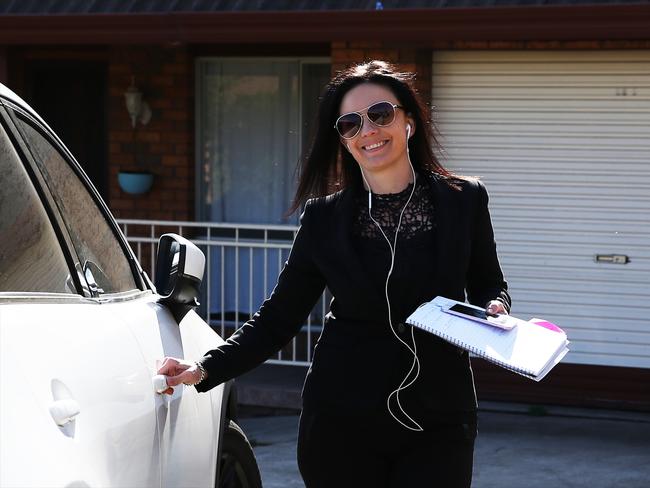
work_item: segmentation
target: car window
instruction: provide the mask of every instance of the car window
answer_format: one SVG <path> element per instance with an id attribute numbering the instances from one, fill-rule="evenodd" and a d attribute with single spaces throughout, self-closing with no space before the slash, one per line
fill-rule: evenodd
<path id="1" fill-rule="evenodd" d="M 0 214 L 0 292 L 36 292 L 77 293 L 71 278 L 70 270 L 46 211 L 11 141 L 1 126 L 0 127 Z"/>
<path id="2" fill-rule="evenodd" d="M 38 164 L 56 201 L 79 257 L 87 280 L 91 288 L 96 287 L 100 293 L 112 293 L 132 290 L 137 288 L 129 262 L 125 255 L 113 230 L 84 185 L 70 165 L 56 147 L 29 123 L 19 117 L 17 121 Z"/>

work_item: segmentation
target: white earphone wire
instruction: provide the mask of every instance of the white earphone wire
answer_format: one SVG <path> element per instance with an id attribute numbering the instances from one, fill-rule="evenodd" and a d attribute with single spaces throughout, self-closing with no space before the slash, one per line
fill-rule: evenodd
<path id="1" fill-rule="evenodd" d="M 413 328 L 411 330 L 412 347 L 396 333 L 392 322 L 391 309 L 388 289 L 389 281 L 393 271 L 394 267 L 397 239 L 404 213 L 413 196 L 416 186 L 416 174 L 410 158 L 408 143 L 411 129 L 410 124 L 407 124 L 407 132 L 406 147 L 407 157 L 413 177 L 413 186 L 410 195 L 400 213 L 394 237 L 394 241 L 392 244 L 381 226 L 372 215 L 372 189 L 366 178 L 362 168 L 359 166 L 361 171 L 362 177 L 368 189 L 368 213 L 370 218 L 377 227 L 388 244 L 391 254 L 391 264 L 387 276 L 385 284 L 385 295 L 387 304 L 389 325 L 392 333 L 413 355 L 414 359 L 408 372 L 398 387 L 387 397 L 387 408 L 390 414 L 399 424 L 408 429 L 414 431 L 423 431 L 423 429 L 404 409 L 401 404 L 399 393 L 410 386 L 417 380 L 420 370 L 420 363 L 417 354 L 417 345 L 415 340 Z M 393 396 L 395 396 L 400 410 L 403 415 L 415 425 L 415 427 L 407 425 L 394 414 L 391 408 L 390 401 Z M 414 369 L 416 369 L 415 377 L 407 383 L 408 379 L 411 375 Z"/>

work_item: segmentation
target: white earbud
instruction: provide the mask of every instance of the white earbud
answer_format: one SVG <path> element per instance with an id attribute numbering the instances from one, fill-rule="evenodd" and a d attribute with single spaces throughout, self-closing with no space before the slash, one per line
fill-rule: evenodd
<path id="1" fill-rule="evenodd" d="M 407 139 L 411 138 L 410 137 L 411 130 L 411 126 L 410 123 L 407 123 L 406 125 Z"/>

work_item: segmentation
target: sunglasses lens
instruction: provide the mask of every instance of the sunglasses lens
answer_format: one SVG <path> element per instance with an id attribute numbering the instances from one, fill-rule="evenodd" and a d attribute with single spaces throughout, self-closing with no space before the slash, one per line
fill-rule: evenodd
<path id="1" fill-rule="evenodd" d="M 380 102 L 373 105 L 367 109 L 367 113 L 368 119 L 378 126 L 385 126 L 390 124 L 393 122 L 395 115 L 395 111 L 393 105 L 387 102 Z"/>
<path id="2" fill-rule="evenodd" d="M 352 114 L 347 114 L 340 117 L 337 122 L 336 127 L 340 135 L 345 138 L 350 138 L 355 136 L 361 126 L 362 120 L 361 115 L 354 113 L 350 113 Z"/>

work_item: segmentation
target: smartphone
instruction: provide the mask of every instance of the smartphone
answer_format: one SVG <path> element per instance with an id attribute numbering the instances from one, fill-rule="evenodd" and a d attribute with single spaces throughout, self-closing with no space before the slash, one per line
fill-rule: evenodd
<path id="1" fill-rule="evenodd" d="M 508 330 L 512 329 L 516 324 L 516 319 L 513 318 L 506 314 L 495 316 L 488 316 L 485 310 L 480 308 L 458 303 L 451 306 L 444 311 L 467 319 L 473 320 L 503 329 Z"/>
<path id="2" fill-rule="evenodd" d="M 476 308 L 461 304 L 456 304 L 448 308 L 449 311 L 457 312 L 464 315 L 469 315 L 476 318 L 487 320 L 487 315 L 486 311 L 482 309 Z"/>

